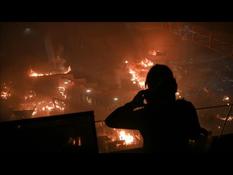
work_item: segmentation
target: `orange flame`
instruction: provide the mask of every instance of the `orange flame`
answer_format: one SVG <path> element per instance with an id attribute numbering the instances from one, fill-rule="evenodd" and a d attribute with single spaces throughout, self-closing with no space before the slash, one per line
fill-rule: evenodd
<path id="1" fill-rule="evenodd" d="M 127 60 L 127 62 L 128 71 L 131 76 L 131 81 L 134 83 L 132 84 L 137 84 L 140 88 L 144 88 L 145 84 L 145 80 L 146 74 L 149 70 L 149 68 L 153 66 L 154 64 L 152 61 L 146 58 L 142 60 L 138 63 L 134 64 L 128 64 L 129 63 Z M 126 62 L 125 63 L 126 65 Z"/>
<path id="2" fill-rule="evenodd" d="M 126 131 L 121 130 L 119 133 L 119 140 L 125 141 L 123 142 L 127 145 L 128 145 L 132 144 L 134 141 L 134 136 L 130 134 L 125 132 Z"/>
<path id="3" fill-rule="evenodd" d="M 3 100 L 7 100 L 10 96 L 11 98 L 12 93 L 11 95 L 11 91 L 10 87 L 6 86 L 4 82 L 4 84 L 1 92 L 1 95 L 0 95 Z"/>
<path id="4" fill-rule="evenodd" d="M 67 73 L 71 72 L 71 67 L 70 66 L 67 68 L 68 69 L 60 73 L 59 72 L 55 72 L 43 73 L 38 73 L 34 71 L 31 69 L 30 69 L 29 73 L 29 77 L 38 77 L 49 76 L 59 74 L 69 74 Z"/>
<path id="5" fill-rule="evenodd" d="M 36 102 L 34 110 L 32 114 L 32 116 L 46 115 L 50 115 L 52 111 L 53 112 L 55 111 L 62 112 L 65 110 L 65 104 L 64 102 L 60 102 L 57 100 L 42 100 L 37 102 Z"/>

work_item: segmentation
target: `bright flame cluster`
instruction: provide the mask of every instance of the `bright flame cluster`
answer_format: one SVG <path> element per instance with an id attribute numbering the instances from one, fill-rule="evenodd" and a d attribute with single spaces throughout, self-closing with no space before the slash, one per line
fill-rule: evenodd
<path id="1" fill-rule="evenodd" d="M 59 74 L 69 74 L 67 73 L 71 72 L 71 67 L 70 66 L 64 71 L 60 72 L 56 72 L 42 73 L 38 73 L 36 72 L 31 69 L 30 69 L 29 73 L 29 77 L 38 77 L 49 76 Z"/>
<path id="2" fill-rule="evenodd" d="M 228 96 L 224 96 L 223 99 L 224 102 L 229 102 L 230 101 L 230 97 Z"/>
<path id="3" fill-rule="evenodd" d="M 1 97 L 3 100 L 7 100 L 10 96 L 11 98 L 12 93 L 11 95 L 11 88 L 7 86 L 6 85 L 4 82 L 1 93 Z"/>
<path id="4" fill-rule="evenodd" d="M 144 59 L 139 62 L 135 64 L 129 64 L 129 61 L 126 60 L 125 63 L 127 65 L 128 71 L 131 76 L 131 80 L 133 84 L 137 84 L 140 88 L 144 88 L 145 84 L 145 79 L 146 75 L 149 70 L 154 64 L 152 61 L 146 58 Z"/>
<path id="5" fill-rule="evenodd" d="M 120 132 L 119 130 L 118 137 L 119 135 L 119 140 L 124 141 L 125 145 L 129 145 L 133 143 L 134 141 L 134 136 L 130 134 L 125 132 L 126 131 L 121 130 Z"/>
<path id="6" fill-rule="evenodd" d="M 67 99 L 67 89 L 72 86 L 73 82 L 71 80 L 67 79 L 65 80 L 63 80 L 59 82 L 59 86 L 57 87 L 59 95 L 60 94 L 61 95 L 62 99 Z"/>
<path id="7" fill-rule="evenodd" d="M 56 92 L 61 96 L 59 98 L 62 100 L 53 100 L 52 98 L 48 98 L 32 99 L 37 95 L 32 91 L 30 91 L 29 94 L 24 96 L 24 99 L 27 101 L 31 100 L 30 103 L 26 103 L 26 108 L 34 109 L 32 116 L 46 115 L 50 115 L 53 112 L 64 112 L 66 104 L 65 104 L 64 100 L 68 99 L 67 98 L 67 90 L 73 83 L 71 80 L 67 79 L 61 79 L 58 84 Z M 57 71 L 45 73 L 40 73 L 36 72 L 31 69 L 29 73 L 29 77 L 39 77 L 56 75 L 61 74 L 67 74 L 71 71 L 71 67 L 69 66 L 67 69 L 61 72 Z"/>
<path id="8" fill-rule="evenodd" d="M 52 111 L 53 112 L 55 111 L 62 112 L 65 110 L 65 103 L 61 101 L 56 100 L 52 101 L 54 100 L 41 100 L 43 101 L 38 101 L 35 106 L 34 110 L 32 114 L 32 116 L 39 115 L 50 115 Z"/>

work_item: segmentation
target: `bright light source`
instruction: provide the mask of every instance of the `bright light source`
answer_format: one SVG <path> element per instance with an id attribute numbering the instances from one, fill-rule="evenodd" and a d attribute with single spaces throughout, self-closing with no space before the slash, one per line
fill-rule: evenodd
<path id="1" fill-rule="evenodd" d="M 86 93 L 91 93 L 93 91 L 90 89 L 86 89 Z"/>
<path id="2" fill-rule="evenodd" d="M 224 102 L 227 102 L 231 99 L 227 96 L 224 96 L 223 99 Z"/>
<path id="3" fill-rule="evenodd" d="M 177 91 L 175 94 L 177 99 L 181 99 L 182 98 L 181 93 Z"/>
<path id="4" fill-rule="evenodd" d="M 114 97 L 113 99 L 114 101 L 118 101 L 120 99 L 118 97 Z"/>
<path id="5" fill-rule="evenodd" d="M 125 60 L 125 64 L 128 64 L 128 60 Z"/>

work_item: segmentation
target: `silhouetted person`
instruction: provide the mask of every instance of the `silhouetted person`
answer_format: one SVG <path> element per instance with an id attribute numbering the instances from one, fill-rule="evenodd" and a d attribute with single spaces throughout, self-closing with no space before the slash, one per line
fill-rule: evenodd
<path id="1" fill-rule="evenodd" d="M 109 115 L 105 121 L 108 127 L 131 129 L 136 129 L 140 131 L 144 140 L 143 152 L 176 151 L 189 151 L 190 140 L 194 141 L 199 139 L 202 129 L 199 123 L 197 114 L 195 109 L 191 102 L 189 102 L 183 99 L 177 100 L 175 94 L 177 91 L 177 84 L 172 72 L 167 66 L 157 64 L 151 68 L 147 75 L 145 84 L 148 89 L 139 91 L 132 101 L 117 109 Z"/>

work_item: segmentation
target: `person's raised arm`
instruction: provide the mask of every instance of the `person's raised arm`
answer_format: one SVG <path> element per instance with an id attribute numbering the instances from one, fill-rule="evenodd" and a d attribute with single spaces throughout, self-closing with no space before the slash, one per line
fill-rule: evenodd
<path id="1" fill-rule="evenodd" d="M 121 128 L 134 129 L 137 127 L 138 123 L 138 119 L 137 112 L 134 112 L 134 109 L 138 107 L 140 107 L 144 105 L 143 101 L 144 99 L 144 90 L 138 92 L 138 93 L 131 102 L 128 103 L 123 106 L 118 108 L 114 111 L 106 118 L 105 122 L 107 126 L 115 128 Z"/>

